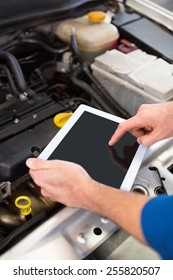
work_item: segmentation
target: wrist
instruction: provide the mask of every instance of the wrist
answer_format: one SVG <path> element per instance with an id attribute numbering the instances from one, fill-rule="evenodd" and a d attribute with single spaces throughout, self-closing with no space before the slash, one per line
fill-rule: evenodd
<path id="1" fill-rule="evenodd" d="M 87 184 L 85 189 L 86 193 L 83 194 L 83 198 L 84 196 L 85 200 L 83 207 L 86 210 L 93 212 L 98 215 L 108 217 L 106 218 L 111 218 L 111 213 L 113 209 L 112 207 L 114 203 L 114 199 L 118 190 L 100 183 L 90 178 L 90 180 Z M 109 200 L 109 204 L 108 202 Z"/>

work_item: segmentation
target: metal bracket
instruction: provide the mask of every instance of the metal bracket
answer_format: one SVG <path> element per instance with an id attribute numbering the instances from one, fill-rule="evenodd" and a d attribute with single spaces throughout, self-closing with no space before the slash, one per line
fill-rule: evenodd
<path id="1" fill-rule="evenodd" d="M 11 183 L 8 181 L 4 182 L 0 182 L 0 202 L 1 202 L 7 197 L 11 195 Z"/>

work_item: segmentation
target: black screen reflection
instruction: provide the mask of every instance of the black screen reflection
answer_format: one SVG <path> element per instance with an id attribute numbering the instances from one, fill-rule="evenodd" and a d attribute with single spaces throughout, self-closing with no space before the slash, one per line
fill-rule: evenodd
<path id="1" fill-rule="evenodd" d="M 123 157 L 119 156 L 119 153 L 117 151 L 116 146 L 112 147 L 108 147 L 110 155 L 110 158 L 114 165 L 123 170 L 124 170 L 126 173 L 130 165 L 136 151 L 138 147 L 139 146 L 137 142 L 133 142 L 135 143 L 131 146 L 127 146 L 129 145 L 124 146 L 123 151 Z"/>
<path id="2" fill-rule="evenodd" d="M 58 159 L 70 161 L 77 163 L 84 167 L 91 177 L 96 180 L 102 183 L 113 187 L 120 188 L 121 185 L 124 178 L 138 147 L 135 137 L 128 133 L 122 137 L 118 143 L 112 147 L 108 147 L 108 142 L 110 138 L 116 129 L 118 124 L 113 121 L 104 118 L 87 112 L 84 112 L 79 119 L 56 148 L 52 154 L 48 159 Z"/>

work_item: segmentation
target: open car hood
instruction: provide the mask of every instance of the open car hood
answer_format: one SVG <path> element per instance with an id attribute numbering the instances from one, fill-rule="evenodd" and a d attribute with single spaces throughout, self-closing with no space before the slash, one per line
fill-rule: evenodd
<path id="1" fill-rule="evenodd" d="M 102 0 L 66 0 L 62 1 L 54 0 L 24 0 L 26 1 L 19 0 L 13 1 L 15 0 L 0 0 L 0 32 L 2 33 L 16 30 L 18 27 L 22 28 L 26 27 L 32 23 L 33 26 L 37 24 L 44 23 L 48 20 L 59 20 L 63 19 L 67 17 L 71 17 L 79 15 L 92 9 L 98 9 L 108 1 Z"/>

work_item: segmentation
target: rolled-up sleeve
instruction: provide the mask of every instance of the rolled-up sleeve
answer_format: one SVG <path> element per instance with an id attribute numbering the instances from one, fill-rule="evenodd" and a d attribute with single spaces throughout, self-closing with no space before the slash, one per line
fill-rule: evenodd
<path id="1" fill-rule="evenodd" d="M 173 260 L 173 196 L 161 195 L 154 198 L 147 202 L 142 211 L 141 218 L 141 224 L 144 236 L 148 244 L 160 254 L 163 259 L 169 260 Z"/>

